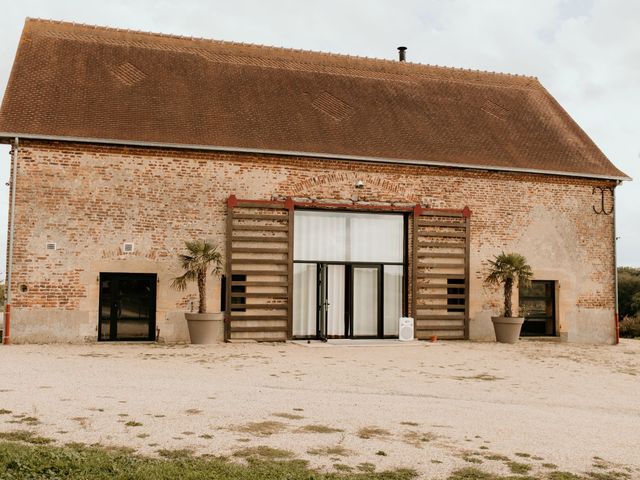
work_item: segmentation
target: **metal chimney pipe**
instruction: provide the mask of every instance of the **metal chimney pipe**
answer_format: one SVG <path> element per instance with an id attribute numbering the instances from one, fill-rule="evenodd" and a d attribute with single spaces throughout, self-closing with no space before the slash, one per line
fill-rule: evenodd
<path id="1" fill-rule="evenodd" d="M 398 46 L 400 47 L 397 47 L 399 54 L 399 61 L 403 62 L 406 61 L 406 53 L 407 47 L 403 46 Z"/>

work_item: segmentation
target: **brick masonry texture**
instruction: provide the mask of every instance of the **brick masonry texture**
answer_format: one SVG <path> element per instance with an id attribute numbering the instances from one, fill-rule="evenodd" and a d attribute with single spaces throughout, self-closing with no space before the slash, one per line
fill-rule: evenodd
<path id="1" fill-rule="evenodd" d="M 502 251 L 515 251 L 526 255 L 538 280 L 558 280 L 559 334 L 570 341 L 611 343 L 615 337 L 613 316 L 614 302 L 613 216 L 596 215 L 591 207 L 599 204 L 599 194 L 593 194 L 593 186 L 614 186 L 608 181 L 549 176 L 246 154 L 133 148 L 33 141 L 20 145 L 15 216 L 13 281 L 14 341 L 35 341 L 41 323 L 52 341 L 65 326 L 64 314 L 46 328 L 43 319 L 49 311 L 83 312 L 73 317 L 78 332 L 64 338 L 72 341 L 95 340 L 98 311 L 98 274 L 105 271 L 158 272 L 158 324 L 166 341 L 184 340 L 184 328 L 170 324 L 195 296 L 195 289 L 180 294 L 169 288 L 170 278 L 180 273 L 175 255 L 182 249 L 184 240 L 204 237 L 214 239 L 225 253 L 226 200 L 233 192 L 238 198 L 267 199 L 291 196 L 327 200 L 421 204 L 438 208 L 471 208 L 470 295 L 470 338 L 491 339 L 490 315 L 497 314 L 501 299 L 500 291 L 482 286 L 489 259 Z M 219 306 L 218 282 L 211 282 L 209 306 Z M 122 242 L 135 242 L 134 254 L 121 253 Z M 57 242 L 58 250 L 45 250 L 46 242 Z M 365 188 L 355 189 L 356 180 L 363 180 Z"/>

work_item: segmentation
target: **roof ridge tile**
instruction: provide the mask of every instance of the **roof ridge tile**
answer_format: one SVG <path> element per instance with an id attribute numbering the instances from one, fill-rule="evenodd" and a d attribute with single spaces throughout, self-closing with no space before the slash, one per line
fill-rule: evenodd
<path id="1" fill-rule="evenodd" d="M 31 17 L 26 17 L 25 22 L 25 27 L 29 22 L 47 24 L 77 26 L 107 33 L 127 33 L 165 39 L 174 39 L 195 41 L 228 46 L 238 46 L 285 53 L 310 54 L 337 59 L 350 59 L 362 61 L 366 61 L 370 67 L 379 66 L 395 66 L 404 65 L 424 69 L 434 69 L 444 71 L 473 73 L 500 78 L 517 78 L 521 81 L 537 79 L 537 77 L 527 75 L 451 66 L 406 61 L 402 62 L 390 59 L 308 49 L 293 48 L 262 44 L 214 39 L 213 38 L 163 33 L 141 30 L 129 29 L 77 22 Z"/>

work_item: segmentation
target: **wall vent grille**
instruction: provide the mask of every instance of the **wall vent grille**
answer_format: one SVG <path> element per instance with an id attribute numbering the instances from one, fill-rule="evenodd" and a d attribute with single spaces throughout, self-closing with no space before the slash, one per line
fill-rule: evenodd
<path id="1" fill-rule="evenodd" d="M 134 243 L 130 242 L 125 242 L 123 245 L 122 249 L 123 253 L 133 253 L 134 251 Z"/>
<path id="2" fill-rule="evenodd" d="M 57 246 L 55 242 L 47 242 L 46 245 L 46 250 L 57 250 Z"/>

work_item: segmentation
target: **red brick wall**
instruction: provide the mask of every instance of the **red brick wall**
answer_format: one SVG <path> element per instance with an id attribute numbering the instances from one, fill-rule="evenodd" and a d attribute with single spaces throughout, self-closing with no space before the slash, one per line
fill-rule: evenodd
<path id="1" fill-rule="evenodd" d="M 529 259 L 534 269 L 559 278 L 539 278 L 560 281 L 561 299 L 560 330 L 582 329 L 579 317 L 597 310 L 600 318 L 610 313 L 610 320 L 593 320 L 601 330 L 593 341 L 611 341 L 614 297 L 612 228 L 614 216 L 596 215 L 591 207 L 599 204 L 599 194 L 593 194 L 592 186 L 609 186 L 611 182 L 563 177 L 261 155 L 133 148 L 38 142 L 25 142 L 21 144 L 17 183 L 13 291 L 15 308 L 24 312 L 24 322 L 38 322 L 27 314 L 38 309 L 78 310 L 87 312 L 87 333 L 97 321 L 97 275 L 106 268 L 135 265 L 160 274 L 158 311 L 181 310 L 190 296 L 169 291 L 166 279 L 178 273 L 175 256 L 185 240 L 201 237 L 214 238 L 224 251 L 226 198 L 233 192 L 240 198 L 267 199 L 291 196 L 317 200 L 421 204 L 439 208 L 471 207 L 471 297 L 472 337 L 487 338 L 486 313 L 499 304 L 499 292 L 485 289 L 481 283 L 488 258 L 502 251 L 518 251 Z M 133 255 L 123 255 L 119 249 L 124 241 L 134 241 L 137 249 Z M 44 248 L 47 241 L 57 242 L 59 249 L 51 253 Z M 355 189 L 356 180 L 363 180 L 365 188 Z M 590 334 L 584 330 L 579 336 L 589 342 Z M 19 336 L 20 313 L 16 315 L 16 330 Z"/>

